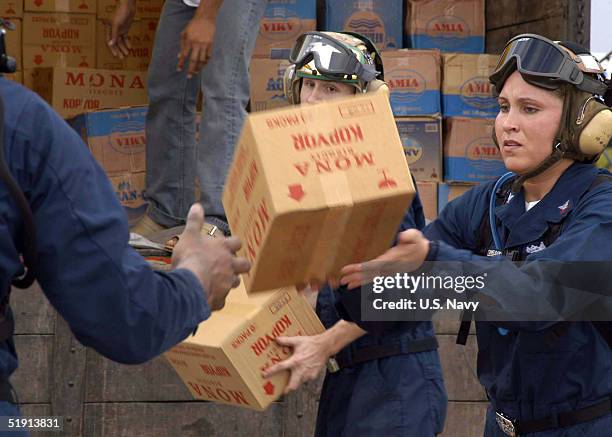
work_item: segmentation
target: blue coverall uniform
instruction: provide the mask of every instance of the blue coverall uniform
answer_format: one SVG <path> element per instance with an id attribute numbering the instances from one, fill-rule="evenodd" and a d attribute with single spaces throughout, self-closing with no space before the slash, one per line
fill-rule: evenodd
<path id="1" fill-rule="evenodd" d="M 599 171 L 593 165 L 575 163 L 564 172 L 551 191 L 534 207 L 526 211 L 523 190 L 495 208 L 495 214 L 501 222 L 499 233 L 504 249 L 519 250 L 525 258 L 526 264 L 519 267 L 506 258 L 478 256 L 482 249 L 478 244 L 481 224 L 488 213 L 494 182 L 478 186 L 447 205 L 436 221 L 424 229 L 424 234 L 431 242 L 428 261 L 461 261 L 487 269 L 494 264 L 496 275 L 510 285 L 525 277 L 527 268 L 536 273 L 538 268 L 534 261 L 555 260 L 568 262 L 583 261 L 612 261 L 612 183 L 604 183 L 591 187 Z M 513 419 L 523 421 L 546 418 L 563 412 L 581 409 L 605 400 L 612 395 L 612 351 L 592 322 L 572 322 L 567 331 L 553 342 L 547 341 L 553 322 L 518 322 L 506 323 L 476 322 L 478 346 L 478 376 L 490 399 L 486 422 L 485 437 L 504 437 L 495 420 L 495 410 Z M 612 413 L 600 418 L 573 426 L 529 434 L 537 437 L 612 436 Z M 553 223 L 561 223 L 560 235 L 546 248 L 542 237 Z M 541 292 L 546 276 L 530 280 L 534 293 Z M 521 290 L 529 294 L 533 290 Z"/>
<path id="2" fill-rule="evenodd" d="M 437 350 L 398 355 L 363 362 L 326 375 L 321 393 L 315 435 L 320 437 L 361 436 L 409 436 L 427 437 L 442 432 L 446 415 L 447 397 L 443 381 L 440 362 Z M 359 325 L 370 332 L 343 349 L 338 355 L 350 359 L 354 351 L 377 345 L 404 344 L 434 336 L 432 322 L 373 322 L 365 323 L 358 321 Z M 342 318 L 356 318 L 355 311 L 345 309 L 337 293 L 327 287 L 318 292 L 317 313 L 326 328 L 330 328 Z M 402 223 L 400 231 L 412 228 L 421 229 L 425 223 L 421 202 L 417 194 Z M 349 291 L 348 296 L 355 295 Z"/>
<path id="3" fill-rule="evenodd" d="M 67 322 L 77 339 L 110 359 L 124 363 L 141 363 L 153 358 L 187 337 L 199 323 L 209 317 L 210 311 L 202 286 L 192 272 L 182 269 L 166 273 L 154 272 L 138 254 L 127 245 L 129 235 L 127 218 L 107 177 L 79 136 L 40 97 L 19 85 L 0 76 L 0 92 L 5 108 L 4 133 L 4 152 L 10 171 L 30 204 L 36 225 L 38 262 L 37 280 L 52 305 Z M 0 183 L 0 298 L 9 291 L 12 278 L 23 269 L 19 260 L 24 234 L 23 219 L 5 185 Z M 9 340 L 0 345 L 0 378 L 7 379 L 19 365 L 13 341 Z M 19 409 L 7 402 L 0 402 L 0 415 L 15 415 Z"/>

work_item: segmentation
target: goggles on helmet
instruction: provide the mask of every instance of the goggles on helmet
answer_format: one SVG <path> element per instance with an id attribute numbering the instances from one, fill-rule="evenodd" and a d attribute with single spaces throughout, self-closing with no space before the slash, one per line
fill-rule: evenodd
<path id="1" fill-rule="evenodd" d="M 362 63 L 358 58 L 356 53 L 343 44 L 320 32 L 307 32 L 299 37 L 294 46 L 289 58 L 290 62 L 296 65 L 296 69 L 301 68 L 313 60 L 318 73 L 327 77 L 341 79 L 354 75 L 359 79 L 368 82 L 376 79 L 378 73 L 373 65 Z"/>
<path id="2" fill-rule="evenodd" d="M 511 39 L 506 45 L 501 55 L 497 66 L 489 79 L 499 92 L 506 78 L 514 69 L 513 59 L 516 61 L 516 68 L 526 81 L 538 86 L 550 89 L 557 89 L 562 82 L 573 84 L 579 89 L 597 95 L 603 95 L 608 87 L 602 82 L 583 73 L 598 74 L 603 73 L 603 69 L 592 55 L 583 54 L 579 55 L 572 54 L 560 45 L 542 36 L 531 34 L 523 34 Z"/>

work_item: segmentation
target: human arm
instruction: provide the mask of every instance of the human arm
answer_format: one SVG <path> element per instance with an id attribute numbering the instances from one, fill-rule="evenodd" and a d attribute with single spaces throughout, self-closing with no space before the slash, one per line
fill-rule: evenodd
<path id="1" fill-rule="evenodd" d="M 533 331 L 545 330 L 560 320 L 580 320 L 592 316 L 584 312 L 597 302 L 604 304 L 610 299 L 607 275 L 612 259 L 612 250 L 609 243 L 612 227 L 612 203 L 610 199 L 611 188 L 609 184 L 589 191 L 581 198 L 565 222 L 564 229 L 559 238 L 543 250 L 529 255 L 524 263 L 515 263 L 503 256 L 487 257 L 474 254 L 475 244 L 482 221 L 482 215 L 489 197 L 484 189 L 475 190 L 461 201 L 451 203 L 436 221 L 426 228 L 423 235 L 405 235 L 401 247 L 393 252 L 389 251 L 381 261 L 403 261 L 402 271 L 413 271 L 421 266 L 424 259 L 431 261 L 426 267 L 429 275 L 451 272 L 455 277 L 480 276 L 486 278 L 484 288 L 476 293 L 457 294 L 451 290 L 448 295 L 460 299 L 480 298 L 489 320 L 506 320 L 497 324 L 506 328 Z M 343 280 L 353 286 L 369 278 L 374 270 L 374 264 L 365 263 L 347 267 Z M 429 248 L 424 258 L 424 240 L 429 240 Z M 559 211 L 554 205 L 551 212 Z"/>
<path id="2" fill-rule="evenodd" d="M 194 16 L 181 33 L 181 47 L 178 57 L 177 71 L 182 71 L 184 64 L 189 58 L 188 71 L 188 79 L 199 72 L 212 56 L 213 43 L 216 27 L 216 16 L 224 0 L 201 0 Z"/>
<path id="3" fill-rule="evenodd" d="M 285 393 L 295 390 L 304 382 L 315 379 L 321 370 L 326 364 L 328 358 L 336 354 L 347 345 L 366 334 L 364 330 L 355 324 L 341 319 L 333 326 L 320 334 L 309 336 L 279 337 L 275 340 L 282 346 L 287 346 L 293 348 L 293 354 L 287 359 L 270 367 L 264 371 L 263 376 L 267 378 L 275 374 L 290 369 L 291 375 Z"/>
<path id="4" fill-rule="evenodd" d="M 80 341 L 113 360 L 126 363 L 143 362 L 161 353 L 183 339 L 220 304 L 221 294 L 227 290 L 213 291 L 230 285 L 210 285 L 210 290 L 205 289 L 198 277 L 202 273 L 179 260 L 176 270 L 169 272 L 154 272 L 140 255 L 129 247 L 127 218 L 106 176 L 76 133 L 34 94 L 16 86 L 3 90 L 3 98 L 15 104 L 8 115 L 12 127 L 9 134 L 12 139 L 7 155 L 11 170 L 29 201 L 36 223 L 38 260 L 37 279 L 46 295 Z M 199 251 L 212 252 L 209 257 L 222 258 L 231 256 L 232 249 L 222 250 L 202 241 Z M 235 279 L 232 274 L 210 272 L 222 282 Z M 198 259 L 189 249 L 185 259 Z M 207 271 L 207 261 L 200 268 Z M 210 306 L 207 300 L 211 295 L 218 296 L 210 300 Z"/>
<path id="5" fill-rule="evenodd" d="M 105 26 L 107 33 L 107 44 L 113 56 L 117 57 L 121 59 L 128 56 L 131 48 L 131 44 L 129 40 L 128 34 L 136 13 L 136 0 L 121 0 L 118 4 L 114 15 L 109 26 Z"/>

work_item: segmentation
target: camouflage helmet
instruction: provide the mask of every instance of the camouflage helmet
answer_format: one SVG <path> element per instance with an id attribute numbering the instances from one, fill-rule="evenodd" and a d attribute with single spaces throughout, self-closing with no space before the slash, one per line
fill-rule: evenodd
<path id="1" fill-rule="evenodd" d="M 372 42 L 365 36 L 350 32 L 307 32 L 298 38 L 292 52 L 291 64 L 285 72 L 283 84 L 285 95 L 290 103 L 299 104 L 300 92 L 303 78 L 345 83 L 354 86 L 359 94 L 373 90 L 372 83 L 376 83 L 376 89 L 383 85 L 384 75 L 382 60 L 380 54 Z M 329 61 L 329 54 L 318 53 L 320 57 L 316 58 L 315 52 L 320 50 L 327 43 L 333 44 L 340 49 L 344 49 L 344 53 L 355 59 L 360 66 L 358 70 L 364 74 L 358 74 L 355 70 L 347 71 L 349 68 L 331 73 L 317 66 L 317 61 L 324 57 Z M 315 44 L 303 37 L 313 35 L 318 39 Z M 312 43 L 304 49 L 308 41 Z M 301 55 L 301 59 L 295 59 Z"/>

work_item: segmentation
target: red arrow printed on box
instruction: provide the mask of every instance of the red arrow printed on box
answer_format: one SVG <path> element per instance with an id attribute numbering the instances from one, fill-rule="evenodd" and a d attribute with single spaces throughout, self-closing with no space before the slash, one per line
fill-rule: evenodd
<path id="1" fill-rule="evenodd" d="M 268 381 L 263 387 L 266 394 L 269 395 L 273 395 L 275 391 L 275 387 L 273 383 L 270 381 Z"/>
<path id="2" fill-rule="evenodd" d="M 299 202 L 301 201 L 301 200 L 305 195 L 305 193 L 301 184 L 292 184 L 294 185 L 289 185 L 289 192 L 288 196 Z"/>

